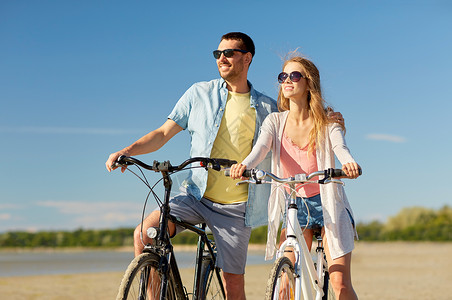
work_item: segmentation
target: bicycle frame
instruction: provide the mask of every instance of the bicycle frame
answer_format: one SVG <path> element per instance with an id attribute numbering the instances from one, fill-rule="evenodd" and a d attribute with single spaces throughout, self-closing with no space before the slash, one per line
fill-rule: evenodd
<path id="1" fill-rule="evenodd" d="M 189 224 L 177 219 L 170 215 L 167 218 L 172 222 L 185 228 L 186 229 L 198 234 L 198 239 L 195 263 L 195 270 L 193 286 L 193 300 L 198 299 L 200 292 L 200 286 L 201 278 L 198 276 L 201 274 L 202 262 L 204 251 L 207 251 L 214 261 L 216 260 L 216 254 L 212 244 L 209 240 L 205 229 L 206 225 L 201 223 L 201 227 Z M 161 249 L 158 254 L 161 255 L 164 275 L 167 279 L 170 269 L 173 273 L 173 276 L 176 281 L 176 286 L 182 288 L 183 284 L 179 271 L 175 254 L 171 244 L 167 244 L 165 248 Z M 159 248 L 149 245 L 144 248 L 143 253 L 148 252 L 152 252 Z M 165 283 L 161 288 L 161 294 L 165 295 L 167 287 Z M 218 269 L 215 269 L 216 276 L 221 279 L 221 276 Z M 185 290 L 179 290 L 179 294 L 185 294 Z M 224 290 L 223 284 L 221 280 L 219 280 L 222 289 Z M 165 255 L 162 255 L 162 250 L 165 249 Z"/>
<path id="2" fill-rule="evenodd" d="M 327 264 L 324 253 L 323 242 L 319 237 L 315 236 L 319 242 L 317 249 L 317 268 L 316 268 L 305 240 L 297 215 L 298 208 L 296 202 L 296 184 L 305 184 L 312 183 L 321 184 L 334 183 L 343 185 L 343 182 L 333 178 L 348 176 L 340 169 L 330 169 L 314 172 L 310 174 L 297 174 L 293 177 L 285 178 L 279 178 L 272 173 L 257 169 L 249 170 L 245 170 L 242 176 L 251 178 L 238 183 L 239 184 L 248 182 L 249 183 L 258 184 L 267 183 L 272 184 L 277 183 L 290 186 L 291 193 L 286 218 L 286 239 L 281 245 L 277 252 L 276 256 L 278 263 L 282 261 L 278 259 L 283 256 L 287 248 L 293 249 L 295 257 L 294 270 L 295 299 L 301 299 L 301 292 L 302 290 L 304 300 L 312 299 L 321 300 L 324 295 L 324 281 Z M 312 180 L 317 176 L 323 176 L 323 178 L 318 180 Z M 265 181 L 267 177 L 273 180 L 273 182 Z M 273 289 L 271 295 L 274 295 L 274 286 L 272 285 Z M 229 171 L 224 174 L 229 177 Z M 272 276 L 278 275 L 272 271 Z M 279 264 L 274 266 L 279 268 Z M 277 273 L 282 269 L 277 269 Z"/>
<path id="3" fill-rule="evenodd" d="M 324 277 L 323 266 L 327 264 L 324 260 L 323 246 L 318 247 L 317 251 L 317 257 L 318 267 L 317 272 L 301 228 L 298 221 L 297 214 L 298 208 L 296 204 L 296 197 L 294 188 L 295 184 L 291 183 L 289 185 L 292 191 L 286 218 L 286 239 L 281 245 L 276 255 L 276 258 L 283 256 L 286 248 L 292 248 L 295 255 L 295 263 L 294 265 L 296 277 L 295 282 L 296 287 L 295 292 L 295 299 L 301 299 L 300 291 L 303 291 L 303 299 L 312 299 L 312 288 L 313 286 L 316 294 L 315 299 L 317 300 L 321 300 L 324 294 L 323 289 L 323 275 Z"/>
<path id="4" fill-rule="evenodd" d="M 160 209 L 161 212 L 159 222 L 159 228 L 157 237 L 155 239 L 155 245 L 146 246 L 143 252 L 150 251 L 157 251 L 161 258 L 162 273 L 163 273 L 161 290 L 160 291 L 160 299 L 163 299 L 167 291 L 167 281 L 170 269 L 173 273 L 173 276 L 176 281 L 176 288 L 182 288 L 183 286 L 172 244 L 167 230 L 168 226 L 168 220 L 187 229 L 199 235 L 195 264 L 195 273 L 193 289 L 193 299 L 197 299 L 197 295 L 199 295 L 200 279 L 202 256 L 206 245 L 211 256 L 215 258 L 215 254 L 211 244 L 208 239 L 205 230 L 205 224 L 202 224 L 201 227 L 195 226 L 182 221 L 170 215 L 169 203 L 172 186 L 172 181 L 168 172 L 162 171 L 164 190 L 164 201 Z M 185 290 L 179 290 L 179 294 L 185 294 Z"/>
<path id="5" fill-rule="evenodd" d="M 201 274 L 202 263 L 202 259 L 204 255 L 204 250 L 207 245 L 207 250 L 210 256 L 213 257 L 213 261 L 216 262 L 216 256 L 213 248 L 211 242 L 209 242 L 207 235 L 205 232 L 205 224 L 202 224 L 201 228 L 194 226 L 190 226 L 193 228 L 188 228 L 189 230 L 194 231 L 199 235 L 197 249 L 195 268 L 196 269 L 195 274 L 193 287 L 193 291 L 194 299 L 198 298 L 200 294 L 200 285 L 201 279 L 199 275 Z M 215 274 L 219 279 L 219 283 L 224 291 L 224 288 L 218 268 L 215 268 Z"/>
<path id="6" fill-rule="evenodd" d="M 198 241 L 195 265 L 195 273 L 193 285 L 193 300 L 198 299 L 202 292 L 201 280 L 202 264 L 205 251 L 210 255 L 212 264 L 215 264 L 216 258 L 216 253 L 214 244 L 209 239 L 206 232 L 206 225 L 197 226 L 185 222 L 171 215 L 169 203 L 172 187 L 171 172 L 184 169 L 189 164 L 196 161 L 204 163 L 203 167 L 207 169 L 207 164 L 212 164 L 208 167 L 218 170 L 222 164 L 229 166 L 236 161 L 219 159 L 201 158 L 193 158 L 186 161 L 179 166 L 173 167 L 168 161 L 161 163 L 155 161 L 153 166 L 147 165 L 136 159 L 129 157 L 121 157 L 124 164 L 136 164 L 147 169 L 160 172 L 162 176 L 164 188 L 164 200 L 160 207 L 160 216 L 158 230 L 154 232 L 155 236 L 148 236 L 154 240 L 154 244 L 150 245 L 145 245 L 143 241 L 143 228 L 141 231 L 141 240 L 144 246 L 143 253 L 153 253 L 157 254 L 160 260 L 159 267 L 162 273 L 160 292 L 160 299 L 164 299 L 167 295 L 168 279 L 171 272 L 175 285 L 173 287 L 177 295 L 188 299 L 188 295 L 184 288 L 168 231 L 168 222 L 171 222 L 195 233 L 198 235 Z M 149 276 L 148 272 L 143 272 L 140 281 L 140 290 L 146 290 L 146 288 Z M 219 286 L 224 296 L 224 288 L 219 269 L 211 265 L 215 271 L 215 275 L 218 279 Z"/>

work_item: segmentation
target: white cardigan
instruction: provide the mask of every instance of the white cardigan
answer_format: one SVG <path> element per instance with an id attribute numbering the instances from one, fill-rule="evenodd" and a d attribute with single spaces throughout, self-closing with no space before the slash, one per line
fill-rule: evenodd
<path id="1" fill-rule="evenodd" d="M 350 218 L 353 214 L 342 185 L 336 184 L 328 184 L 324 185 L 320 185 L 320 193 L 321 197 L 325 229 L 326 239 L 333 259 L 340 257 L 352 251 L 354 247 L 354 239 L 357 235 L 356 231 L 351 222 Z M 272 150 L 272 173 L 279 177 L 283 176 L 282 170 L 279 163 L 280 155 L 281 141 L 289 110 L 278 113 L 273 113 L 267 116 L 262 125 L 259 137 L 251 152 L 242 163 L 249 168 L 254 168 L 262 161 L 270 150 Z M 335 154 L 342 165 L 355 161 L 346 145 L 342 128 L 337 123 L 330 123 L 326 129 L 326 133 L 324 142 L 321 146 L 317 144 L 316 149 L 318 171 L 330 168 L 335 168 Z M 273 184 L 268 205 L 268 230 L 265 260 L 273 258 L 276 250 L 277 233 L 280 222 L 280 217 L 285 205 L 285 200 L 284 191 Z"/>

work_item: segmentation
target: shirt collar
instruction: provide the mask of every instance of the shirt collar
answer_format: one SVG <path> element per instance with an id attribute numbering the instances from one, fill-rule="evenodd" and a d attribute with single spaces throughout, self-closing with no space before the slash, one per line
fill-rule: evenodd
<path id="1" fill-rule="evenodd" d="M 257 96 L 256 92 L 253 86 L 250 81 L 247 80 L 247 83 L 250 89 L 250 105 L 251 107 L 255 107 L 256 106 L 256 102 Z M 220 87 L 226 89 L 227 89 L 227 85 L 226 81 L 222 78 L 220 76 Z"/>

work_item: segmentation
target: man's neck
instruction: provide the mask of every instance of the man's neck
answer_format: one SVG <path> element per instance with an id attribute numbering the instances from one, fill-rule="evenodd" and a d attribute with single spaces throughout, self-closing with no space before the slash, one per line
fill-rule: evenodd
<path id="1" fill-rule="evenodd" d="M 232 92 L 239 93 L 248 93 L 250 90 L 250 88 L 246 79 L 245 80 L 241 80 L 237 82 L 234 82 L 226 81 L 227 85 L 227 89 Z"/>

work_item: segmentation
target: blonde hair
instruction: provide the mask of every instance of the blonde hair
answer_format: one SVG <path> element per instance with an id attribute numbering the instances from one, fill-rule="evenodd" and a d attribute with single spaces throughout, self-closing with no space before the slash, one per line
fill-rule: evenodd
<path id="1" fill-rule="evenodd" d="M 317 139 L 319 145 L 323 145 L 325 129 L 329 122 L 326 109 L 326 103 L 322 96 L 320 81 L 320 75 L 318 70 L 314 63 L 302 56 L 297 52 L 295 51 L 288 54 L 284 61 L 282 69 L 284 69 L 288 63 L 294 62 L 298 63 L 302 66 L 306 76 L 308 93 L 308 106 L 309 116 L 313 118 L 314 122 L 314 125 L 309 135 L 309 143 L 308 152 L 314 152 Z M 281 84 L 280 86 L 279 84 L 277 105 L 280 112 L 290 110 L 290 103 L 289 99 L 284 97 Z"/>

